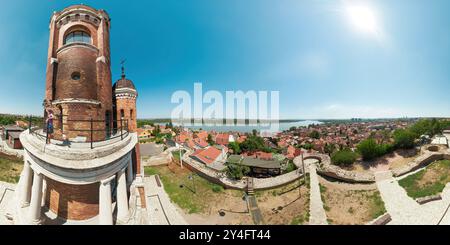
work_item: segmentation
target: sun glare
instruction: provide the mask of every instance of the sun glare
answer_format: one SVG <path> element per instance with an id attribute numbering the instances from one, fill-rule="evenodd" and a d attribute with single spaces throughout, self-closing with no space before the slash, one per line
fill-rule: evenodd
<path id="1" fill-rule="evenodd" d="M 370 8 L 366 6 L 347 6 L 346 11 L 352 25 L 359 31 L 370 34 L 374 34 L 374 35 L 378 34 L 379 30 L 377 19 L 373 10 Z"/>

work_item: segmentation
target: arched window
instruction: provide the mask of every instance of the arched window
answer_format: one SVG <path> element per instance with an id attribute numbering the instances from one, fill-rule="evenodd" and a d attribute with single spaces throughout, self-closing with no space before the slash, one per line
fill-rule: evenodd
<path id="1" fill-rule="evenodd" d="M 133 120 L 133 109 L 131 109 L 130 112 L 130 120 Z"/>
<path id="2" fill-rule="evenodd" d="M 81 31 L 74 31 L 67 35 L 64 41 L 64 44 L 77 43 L 86 43 L 90 44 L 91 42 L 91 37 L 88 33 Z"/>

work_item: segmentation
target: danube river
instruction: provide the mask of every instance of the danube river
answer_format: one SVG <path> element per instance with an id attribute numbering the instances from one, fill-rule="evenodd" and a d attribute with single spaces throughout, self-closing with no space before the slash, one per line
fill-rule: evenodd
<path id="1" fill-rule="evenodd" d="M 303 120 L 292 122 L 286 122 L 259 124 L 252 124 L 222 125 L 182 125 L 183 127 L 188 128 L 195 130 L 204 129 L 202 130 L 221 132 L 251 132 L 255 129 L 258 131 L 273 131 L 280 132 L 288 129 L 292 127 L 298 127 L 302 126 L 306 127 L 310 125 L 316 124 L 323 124 L 319 121 Z M 176 123 L 173 125 L 178 126 Z"/>

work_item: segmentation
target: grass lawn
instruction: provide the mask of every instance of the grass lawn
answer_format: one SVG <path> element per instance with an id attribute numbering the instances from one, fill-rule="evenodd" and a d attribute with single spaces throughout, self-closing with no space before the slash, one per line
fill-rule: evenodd
<path id="1" fill-rule="evenodd" d="M 413 198 L 417 198 L 440 194 L 442 192 L 448 182 L 450 182 L 450 160 L 440 160 L 442 161 L 437 161 L 431 164 L 426 168 L 416 173 L 406 177 L 400 180 L 399 183 L 406 191 L 409 196 Z"/>
<path id="2" fill-rule="evenodd" d="M 354 224 L 364 224 L 377 218 L 386 212 L 385 206 L 378 189 L 349 189 L 348 186 L 339 186 L 343 184 L 324 182 L 326 181 L 321 181 L 320 188 L 321 194 L 329 224 L 347 225 Z"/>
<path id="3" fill-rule="evenodd" d="M 145 175 L 151 175 L 158 174 L 164 185 L 164 188 L 172 201 L 189 213 L 206 213 L 212 209 L 218 209 L 211 211 L 216 211 L 222 208 L 226 209 L 225 203 L 231 199 L 235 198 L 239 199 L 243 196 L 243 192 L 232 190 L 224 190 L 222 186 L 212 183 L 205 179 L 199 176 L 194 174 L 194 182 L 188 177 L 194 173 L 185 168 L 181 169 L 178 165 L 172 164 L 168 167 L 166 166 L 156 167 L 145 167 Z"/>
<path id="4" fill-rule="evenodd" d="M 2 153 L 0 153 L 0 181 L 2 181 L 12 183 L 18 183 L 22 169 L 23 169 L 23 160 L 14 156 L 10 156 Z"/>

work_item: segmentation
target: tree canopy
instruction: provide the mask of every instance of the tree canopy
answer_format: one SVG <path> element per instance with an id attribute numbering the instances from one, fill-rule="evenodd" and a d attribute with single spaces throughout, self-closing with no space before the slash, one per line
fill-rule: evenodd
<path id="1" fill-rule="evenodd" d="M 331 157 L 332 163 L 336 165 L 350 165 L 354 163 L 357 159 L 359 157 L 357 153 L 354 152 L 349 149 L 343 149 L 343 150 L 333 153 Z"/>
<path id="2" fill-rule="evenodd" d="M 396 130 L 393 135 L 395 144 L 395 147 L 402 149 L 408 149 L 413 148 L 415 144 L 416 134 L 409 130 L 399 129 L 400 130 Z"/>

